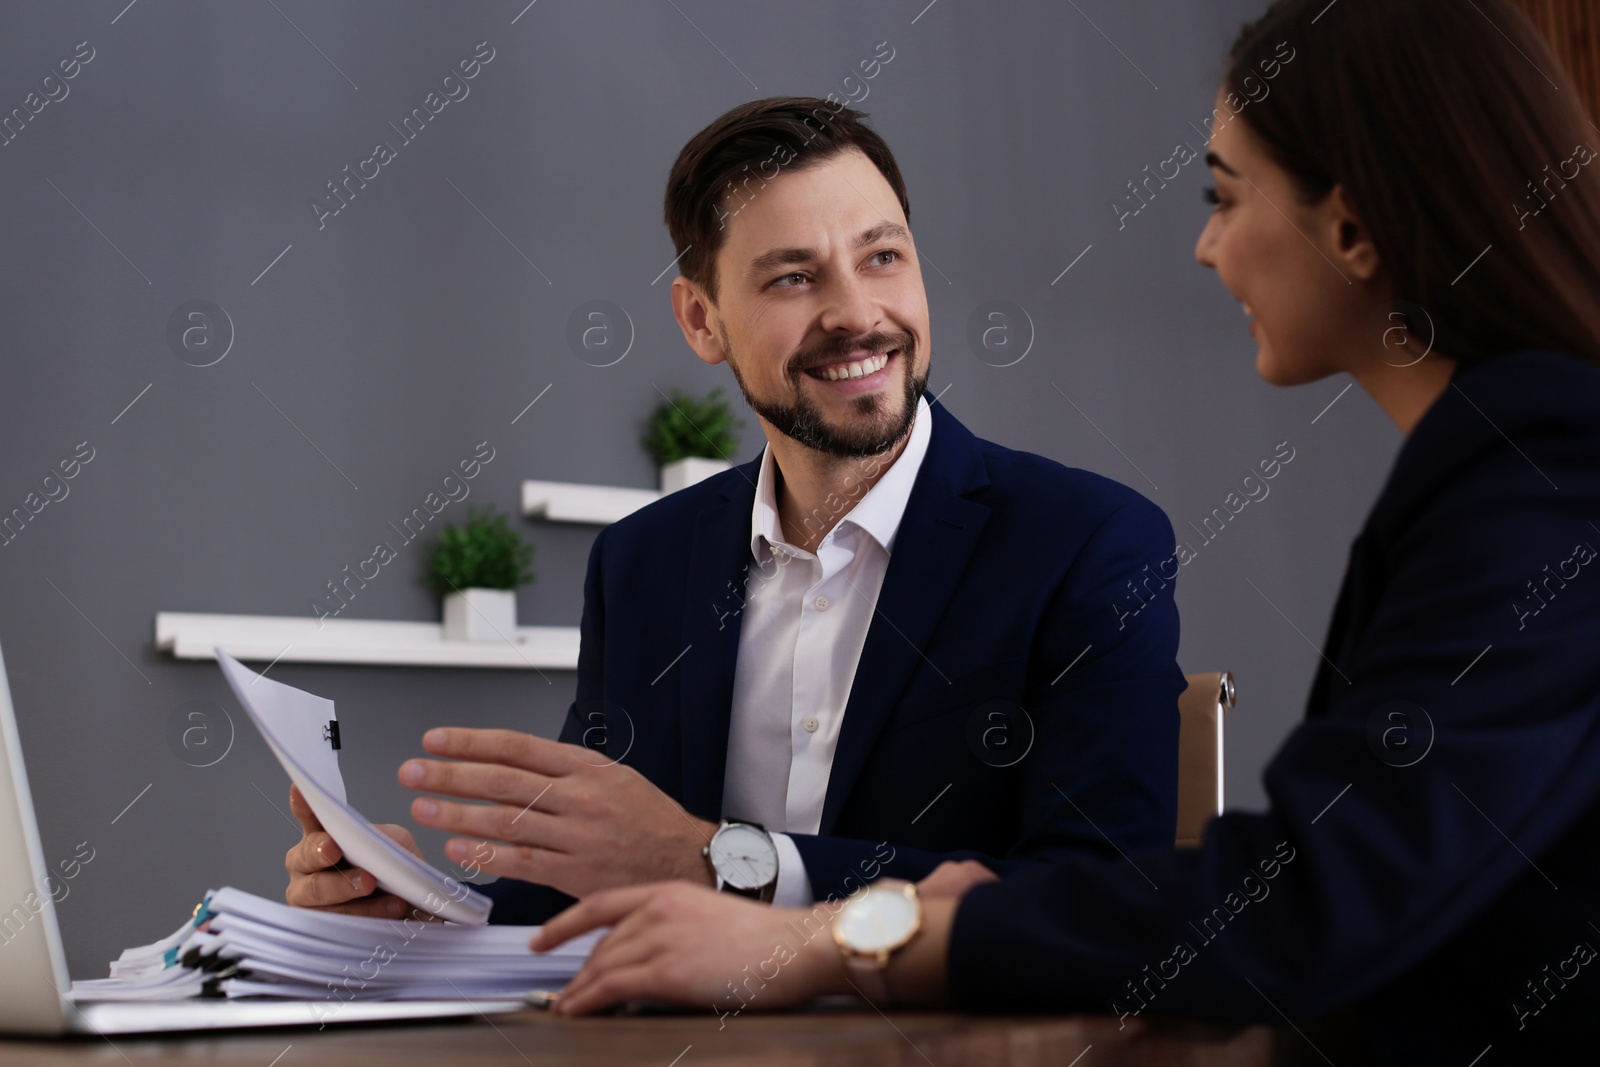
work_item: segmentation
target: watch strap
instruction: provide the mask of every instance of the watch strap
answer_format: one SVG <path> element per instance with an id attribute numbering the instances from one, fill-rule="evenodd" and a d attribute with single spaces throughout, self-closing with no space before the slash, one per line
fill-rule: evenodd
<path id="1" fill-rule="evenodd" d="M 851 980 L 866 999 L 875 1004 L 887 1004 L 892 1001 L 887 982 L 886 973 L 887 957 L 872 956 L 852 953 L 845 956 L 845 963 Z"/>
<path id="2" fill-rule="evenodd" d="M 751 889 L 734 886 L 726 882 L 718 874 L 716 889 L 720 892 L 736 895 L 759 901 L 763 903 L 770 903 L 775 895 L 776 880 L 769 882 L 763 886 Z"/>

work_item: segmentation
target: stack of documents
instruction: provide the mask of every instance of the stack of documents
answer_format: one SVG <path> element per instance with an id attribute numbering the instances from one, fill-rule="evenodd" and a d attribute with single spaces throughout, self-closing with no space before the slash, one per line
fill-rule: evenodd
<path id="1" fill-rule="evenodd" d="M 335 1003 L 353 1000 L 495 998 L 559 989 L 576 975 L 602 930 L 543 955 L 528 949 L 537 926 L 487 926 L 491 900 L 403 849 L 348 803 L 338 763 L 341 738 L 332 702 L 255 674 L 218 648 L 218 663 L 241 706 L 350 863 L 371 872 L 379 886 L 440 921 L 378 919 L 296 908 L 233 888 L 211 891 L 179 930 L 155 943 L 126 950 L 111 966 L 110 978 L 72 983 L 73 1000 L 162 1001 L 195 997 L 282 997 Z"/>
<path id="2" fill-rule="evenodd" d="M 110 978 L 72 983 L 72 998 L 77 1001 L 160 1001 L 200 996 L 245 997 L 260 996 L 323 1000 L 331 1005 L 350 1000 L 403 999 L 500 998 L 559 989 L 578 973 L 598 934 L 581 937 L 548 953 L 533 953 L 528 946 L 537 926 L 470 926 L 445 922 L 365 918 L 295 908 L 229 887 L 209 893 L 190 920 L 162 941 L 126 950 L 112 965 Z"/>

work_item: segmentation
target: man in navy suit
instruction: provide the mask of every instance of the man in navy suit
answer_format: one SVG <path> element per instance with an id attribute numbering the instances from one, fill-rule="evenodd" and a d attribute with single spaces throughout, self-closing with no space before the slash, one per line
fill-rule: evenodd
<path id="1" fill-rule="evenodd" d="M 680 255 L 672 305 L 689 345 L 708 365 L 727 362 L 768 439 L 762 456 L 657 502 L 601 531 L 589 555 L 576 700 L 559 743 L 507 731 L 435 729 L 423 741 L 432 754 L 461 761 L 411 760 L 400 769 L 403 784 L 490 804 L 418 798 L 416 820 L 459 834 L 446 849 L 459 863 L 506 877 L 490 886 L 497 922 L 535 922 L 594 890 L 676 876 L 790 905 L 837 897 L 886 873 L 917 879 L 946 859 L 975 858 L 1000 871 L 1077 853 L 1110 855 L 1174 842 L 1179 633 L 1171 581 L 1145 564 L 1173 556 L 1174 538 L 1164 514 L 1130 488 L 977 438 L 925 392 L 930 358 L 928 310 L 903 181 L 887 145 L 851 110 L 819 100 L 785 97 L 736 107 L 688 143 L 669 177 L 665 214 Z M 290 902 L 380 911 L 396 901 L 352 896 L 370 884 L 326 869 L 332 844 L 312 828 L 291 859 Z"/>

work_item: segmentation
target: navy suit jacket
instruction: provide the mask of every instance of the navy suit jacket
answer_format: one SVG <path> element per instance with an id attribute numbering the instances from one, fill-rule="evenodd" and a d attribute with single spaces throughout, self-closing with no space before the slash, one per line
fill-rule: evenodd
<path id="1" fill-rule="evenodd" d="M 1384 1062 L 1468 1064 L 1493 1044 L 1487 1063 L 1536 1062 L 1586 1037 L 1583 1062 L 1593 1062 L 1600 1017 L 1600 591 L 1600 367 L 1550 352 L 1525 351 L 1462 370 L 1411 433 L 1353 550 L 1307 715 L 1265 770 L 1269 812 L 1225 814 L 1208 824 L 1203 849 L 1133 855 L 1129 862 L 1073 861 L 973 889 L 958 909 L 948 956 L 953 996 L 963 1006 L 996 1010 L 1063 1009 L 1299 1024 L 1335 1063 L 1363 1062 L 1321 1042 L 1349 1038 Z"/>
<path id="2" fill-rule="evenodd" d="M 979 439 L 936 402 L 930 444 L 909 497 L 847 701 L 817 835 L 793 834 L 817 899 L 834 898 L 879 875 L 920 878 L 946 858 L 977 858 L 1001 870 L 1069 855 L 1170 845 L 1175 835 L 1178 666 L 1178 622 L 1170 584 L 1148 572 L 1148 563 L 1173 555 L 1174 537 L 1164 513 L 1137 493 L 1108 479 Z M 752 562 L 749 538 L 760 457 L 656 502 L 601 531 L 591 550 L 586 578 L 577 695 L 561 739 L 595 748 L 637 769 L 694 815 L 714 821 L 724 816 L 723 787 L 743 593 Z M 495 922 L 541 922 L 569 899 L 545 888 L 504 879 L 483 888 L 496 899 Z"/>

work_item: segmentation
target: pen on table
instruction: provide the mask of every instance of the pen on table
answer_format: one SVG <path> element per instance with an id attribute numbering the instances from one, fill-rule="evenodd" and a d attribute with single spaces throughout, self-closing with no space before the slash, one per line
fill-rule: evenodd
<path id="1" fill-rule="evenodd" d="M 621 1001 L 600 1013 L 602 1014 L 628 1016 L 662 1012 L 678 1011 L 683 1010 L 670 1002 L 642 999 Z M 544 990 L 533 990 L 524 995 L 525 1003 L 534 1008 L 549 1010 L 553 1009 L 561 999 L 560 991 Z"/>

